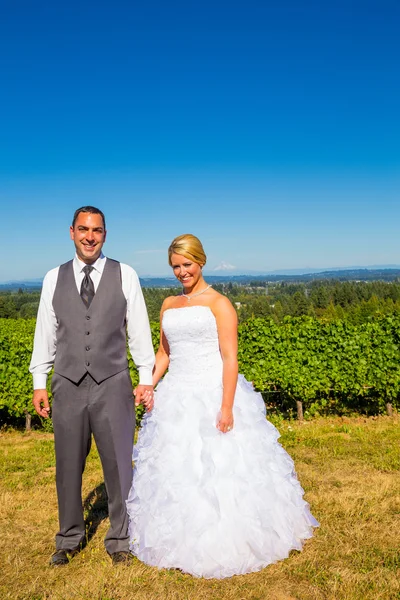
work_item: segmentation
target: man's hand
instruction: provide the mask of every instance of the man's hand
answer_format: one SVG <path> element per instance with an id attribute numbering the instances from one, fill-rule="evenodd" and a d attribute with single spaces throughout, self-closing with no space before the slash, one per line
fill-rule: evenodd
<path id="1" fill-rule="evenodd" d="M 154 391 L 152 385 L 143 385 L 139 384 L 134 390 L 135 400 L 135 405 L 137 406 L 142 403 L 147 411 L 145 412 L 149 412 L 153 409 L 154 403 Z"/>
<path id="2" fill-rule="evenodd" d="M 48 394 L 46 389 L 35 389 L 33 395 L 33 399 L 32 401 L 35 409 L 38 415 L 45 418 L 49 417 L 50 408 L 49 403 Z"/>

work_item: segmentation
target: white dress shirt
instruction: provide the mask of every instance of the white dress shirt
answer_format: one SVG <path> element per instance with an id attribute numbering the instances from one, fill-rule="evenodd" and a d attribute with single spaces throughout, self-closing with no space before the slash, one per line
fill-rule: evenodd
<path id="1" fill-rule="evenodd" d="M 122 290 L 127 302 L 127 312 L 126 316 L 128 343 L 131 354 L 139 373 L 139 383 L 145 385 L 152 385 L 152 372 L 155 360 L 147 311 L 137 273 L 129 266 L 120 262 L 121 270 Z M 48 374 L 53 366 L 56 352 L 56 334 L 58 323 L 53 307 L 53 298 L 57 282 L 59 267 L 49 271 L 44 278 L 38 312 L 34 341 L 34 347 L 29 370 L 33 376 L 33 389 L 45 389 Z M 96 292 L 104 269 L 106 258 L 102 253 L 93 265 L 93 269 L 90 275 Z M 73 262 L 73 270 L 76 284 L 79 294 L 84 274 L 83 269 L 86 265 L 75 255 Z"/>

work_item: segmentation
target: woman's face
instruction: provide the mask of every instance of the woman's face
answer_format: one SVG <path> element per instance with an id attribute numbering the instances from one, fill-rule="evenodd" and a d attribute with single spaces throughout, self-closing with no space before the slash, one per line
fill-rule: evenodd
<path id="1" fill-rule="evenodd" d="M 197 263 L 186 257 L 182 255 L 173 253 L 171 257 L 171 261 L 172 267 L 174 274 L 184 287 L 193 287 L 197 282 L 202 275 L 201 266 Z"/>

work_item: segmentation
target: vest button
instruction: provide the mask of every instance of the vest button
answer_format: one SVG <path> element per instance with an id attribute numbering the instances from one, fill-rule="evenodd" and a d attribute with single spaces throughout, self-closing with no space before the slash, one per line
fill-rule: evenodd
<path id="1" fill-rule="evenodd" d="M 86 320 L 90 320 L 91 317 L 88 315 L 86 316 Z"/>
<path id="2" fill-rule="evenodd" d="M 85 364 L 87 365 L 85 366 L 90 366 L 90 362 L 88 361 L 87 360 Z"/>
<path id="3" fill-rule="evenodd" d="M 91 333 L 88 331 L 85 332 L 87 336 L 88 335 Z"/>
<path id="4" fill-rule="evenodd" d="M 86 346 L 85 350 L 86 348 L 86 351 L 89 351 L 90 350 L 90 346 Z"/>

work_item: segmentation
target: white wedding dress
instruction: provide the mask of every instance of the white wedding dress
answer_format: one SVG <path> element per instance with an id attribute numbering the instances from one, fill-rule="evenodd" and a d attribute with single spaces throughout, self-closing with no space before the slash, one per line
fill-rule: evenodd
<path id="1" fill-rule="evenodd" d="M 214 315 L 207 306 L 189 306 L 182 308 L 165 310 L 163 318 L 163 329 L 170 347 L 169 371 L 157 388 L 154 409 L 144 417 L 133 455 L 135 464 L 133 483 L 127 504 L 130 521 L 130 543 L 132 552 L 144 563 L 162 568 L 178 568 L 197 577 L 220 578 L 257 571 L 270 564 L 287 557 L 292 549 L 301 550 L 304 540 L 312 536 L 312 527 L 319 526 L 303 496 L 303 491 L 296 477 L 293 461 L 277 441 L 280 432 L 265 419 L 265 407 L 261 396 L 240 374 L 234 404 L 234 429 L 225 435 L 215 428 L 222 395 L 222 364 Z"/>

